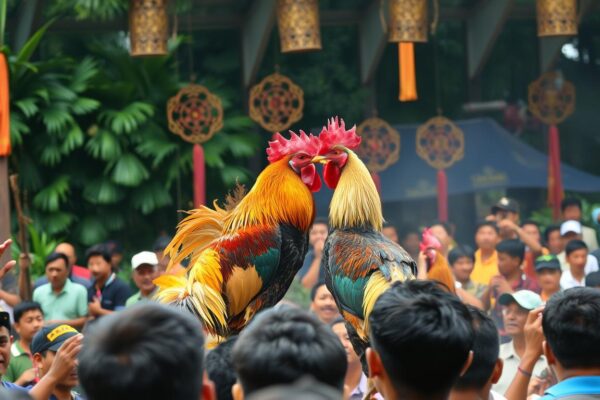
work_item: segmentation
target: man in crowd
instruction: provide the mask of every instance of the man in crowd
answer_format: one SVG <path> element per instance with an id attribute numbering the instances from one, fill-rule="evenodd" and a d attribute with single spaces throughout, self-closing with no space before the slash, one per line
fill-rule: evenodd
<path id="1" fill-rule="evenodd" d="M 484 285 L 488 285 L 492 277 L 498 275 L 498 256 L 496 250 L 496 246 L 499 240 L 499 233 L 497 225 L 492 221 L 485 221 L 478 224 L 475 233 L 475 241 L 478 249 L 475 253 L 475 259 L 474 268 L 471 275 L 471 279 L 475 282 Z"/>
<path id="2" fill-rule="evenodd" d="M 86 253 L 87 263 L 94 279 L 91 286 L 88 290 L 88 312 L 91 317 L 96 318 L 113 313 L 115 311 L 123 308 L 131 293 L 128 285 L 117 277 L 112 268 L 111 259 L 111 255 L 103 245 L 94 245 Z"/>
<path id="3" fill-rule="evenodd" d="M 530 279 L 534 280 L 536 279 L 535 266 L 535 259 L 539 256 L 549 254 L 549 250 L 542 245 L 542 239 L 540 231 L 539 226 L 535 221 L 529 220 L 525 220 L 521 226 L 522 230 L 540 246 L 541 251 L 537 252 L 533 251 L 529 246 L 526 247 L 523 270 L 524 272 Z"/>
<path id="4" fill-rule="evenodd" d="M 311 290 L 311 302 L 310 309 L 320 321 L 328 325 L 340 315 L 333 296 L 326 286 L 324 281 L 319 281 Z"/>
<path id="5" fill-rule="evenodd" d="M 213 383 L 215 387 L 216 395 L 217 400 L 233 400 L 232 388 L 237 379 L 234 369 L 231 352 L 237 340 L 238 336 L 233 336 L 228 338 L 225 342 L 221 343 L 215 348 L 211 350 L 206 354 L 205 359 L 207 373 L 209 378 Z"/>
<path id="6" fill-rule="evenodd" d="M 492 388 L 499 393 L 505 393 L 518 370 L 522 358 L 526 350 L 526 346 L 524 329 L 530 311 L 534 310 L 542 305 L 542 301 L 539 295 L 529 290 L 520 290 L 513 293 L 505 293 L 501 295 L 498 301 L 502 308 L 502 314 L 504 331 L 512 340 L 500 346 L 500 356 L 504 363 L 504 367 L 502 375 L 499 381 Z M 542 356 L 536 363 L 534 369 L 534 374 L 539 374 L 547 365 L 545 360 Z"/>
<path id="7" fill-rule="evenodd" d="M 302 284 L 306 289 L 311 288 L 319 281 L 324 280 L 324 270 L 321 269 L 321 261 L 325 242 L 328 235 L 328 224 L 326 219 L 320 218 L 316 218 L 309 232 L 309 249 L 306 255 L 303 265 L 299 271 L 298 276 Z"/>
<path id="8" fill-rule="evenodd" d="M 586 244 L 581 240 L 574 239 L 568 243 L 565 250 L 566 258 L 569 268 L 563 272 L 560 282 L 562 288 L 566 289 L 585 286 L 585 278 L 587 274 L 598 271 L 598 266 L 596 265 L 591 266 L 588 262 L 588 249 Z"/>
<path id="9" fill-rule="evenodd" d="M 502 396 L 491 389 L 492 385 L 498 382 L 503 372 L 503 362 L 499 355 L 499 339 L 497 330 L 493 320 L 480 310 L 472 306 L 468 306 L 473 322 L 473 326 L 475 337 L 472 348 L 473 354 L 473 360 L 470 366 L 465 373 L 458 380 L 454 386 L 448 400 L 506 400 Z"/>
<path id="10" fill-rule="evenodd" d="M 34 336 L 42 327 L 44 323 L 44 316 L 40 304 L 35 302 L 23 302 L 14 307 L 13 311 L 14 323 L 14 328 L 20 338 L 10 346 L 11 359 L 6 372 L 3 377 L 6 381 L 13 382 L 17 385 L 22 386 L 27 386 L 34 383 L 36 379 L 36 375 L 31 358 L 32 354 L 30 346 Z"/>
<path id="11" fill-rule="evenodd" d="M 561 208 L 563 220 L 573 220 L 581 223 L 582 219 L 582 204 L 580 200 L 576 198 L 565 198 L 561 204 Z M 582 225 L 581 229 L 582 239 L 586 244 L 591 252 L 599 248 L 597 238 L 596 232 L 593 228 Z"/>
<path id="12" fill-rule="evenodd" d="M 78 335 L 77 330 L 70 326 L 65 324 L 52 324 L 43 328 L 35 335 L 31 344 L 31 353 L 40 378 L 44 377 L 49 371 L 56 357 L 56 354 L 59 349 L 68 339 Z M 70 374 L 57 381 L 55 385 L 49 400 L 79 400 L 83 398 L 73 390 L 79 383 L 76 366 L 74 366 Z"/>
<path id="13" fill-rule="evenodd" d="M 7 373 L 7 369 L 9 365 L 11 356 L 11 336 L 10 331 L 11 327 L 9 313 L 0 310 L 0 379 Z M 0 382 L 0 386 L 9 389 L 19 389 L 20 386 L 2 379 Z"/>
<path id="14" fill-rule="evenodd" d="M 471 351 L 474 338 L 472 320 L 469 311 L 458 298 L 440 288 L 435 282 L 414 280 L 402 283 L 397 283 L 381 295 L 375 304 L 369 320 L 371 345 L 366 354 L 371 378 L 385 399 L 447 399 L 449 392 L 460 375 L 469 367 L 473 355 Z"/>
<path id="15" fill-rule="evenodd" d="M 120 242 L 116 240 L 108 240 L 104 245 L 111 257 L 111 262 L 112 270 L 116 272 L 120 271 L 121 267 L 121 263 L 123 259 L 123 248 Z"/>
<path id="16" fill-rule="evenodd" d="M 561 264 L 563 272 L 569 270 L 569 263 L 566 254 L 566 247 L 568 243 L 574 240 L 582 240 L 582 226 L 579 221 L 571 220 L 561 223 L 561 236 L 563 244 L 563 251 L 559 254 L 557 256 Z M 599 265 L 598 261 L 594 256 L 590 255 L 588 250 L 585 265 L 586 274 L 598 270 Z"/>
<path id="17" fill-rule="evenodd" d="M 450 250 L 455 246 L 455 242 L 452 236 L 452 230 L 449 224 L 442 222 L 435 222 L 430 228 L 431 233 L 439 240 L 442 246 L 441 250 L 440 250 L 444 257 L 447 257 Z"/>
<path id="18" fill-rule="evenodd" d="M 399 239 L 396 227 L 392 224 L 388 222 L 385 222 L 382 229 L 382 233 L 384 237 L 395 243 L 399 244 Z"/>
<path id="19" fill-rule="evenodd" d="M 87 288 L 90 286 L 91 272 L 86 268 L 75 265 L 77 260 L 75 249 L 70 243 L 63 242 L 56 246 L 54 252 L 63 254 L 67 257 L 68 261 L 69 278 L 72 282 L 80 284 Z M 48 278 L 44 275 L 36 280 L 34 284 L 34 290 L 45 284 L 48 283 Z"/>
<path id="20" fill-rule="evenodd" d="M 418 230 L 411 228 L 407 228 L 404 232 L 402 236 L 401 243 L 402 247 L 406 250 L 413 260 L 417 260 L 420 250 L 420 246 L 421 236 Z"/>
<path id="21" fill-rule="evenodd" d="M 336 389 L 341 397 L 344 389 L 344 381 L 347 369 L 347 355 L 338 339 L 329 328 L 305 311 L 290 306 L 263 311 L 241 332 L 232 352 L 233 361 L 238 378 L 238 382 L 233 389 L 234 400 L 240 400 L 259 390 L 273 385 L 291 383 L 306 375 L 312 376 L 318 381 Z"/>
<path id="22" fill-rule="evenodd" d="M 449 252 L 448 261 L 456 281 L 460 283 L 463 290 L 479 299 L 481 298 L 487 286 L 471 280 L 471 273 L 473 272 L 474 264 L 474 253 L 468 246 L 457 246 Z"/>
<path id="23" fill-rule="evenodd" d="M 600 399 L 600 339 L 600 291 L 589 288 L 578 288 L 565 291 L 557 294 L 551 298 L 544 309 L 542 322 L 543 330 L 546 340 L 543 345 L 548 362 L 553 368 L 560 382 L 547 390 L 543 400 L 548 400 L 558 398 L 575 398 Z"/>
<path id="24" fill-rule="evenodd" d="M 100 320 L 86 337 L 79 361 L 79 378 L 88 400 L 161 400 L 168 399 L 191 400 L 215 400 L 214 388 L 203 372 L 204 342 L 201 326 L 196 319 L 184 313 L 153 303 L 146 303 L 107 317 Z"/>
<path id="25" fill-rule="evenodd" d="M 561 280 L 562 271 L 560 263 L 555 255 L 545 255 L 537 258 L 536 260 L 535 267 L 537 279 L 537 283 L 540 289 L 540 296 L 543 302 L 545 302 L 553 295 L 561 290 L 560 280 Z"/>
<path id="26" fill-rule="evenodd" d="M 40 304 L 44 312 L 45 319 L 51 323 L 61 323 L 71 325 L 81 329 L 86 322 L 88 310 L 87 299 L 87 290 L 83 285 L 70 281 L 69 274 L 68 260 L 65 254 L 55 252 L 50 254 L 46 260 L 46 277 L 48 282 L 35 289 L 33 293 L 33 300 Z"/>
<path id="27" fill-rule="evenodd" d="M 545 246 L 549 249 L 550 254 L 557 255 L 561 253 L 564 249 L 564 245 L 562 240 L 560 231 L 561 225 L 552 225 L 548 227 L 544 232 L 544 236 Z"/>
<path id="28" fill-rule="evenodd" d="M 131 262 L 133 271 L 132 276 L 134 282 L 139 291 L 127 299 L 126 306 L 128 307 L 138 303 L 141 301 L 147 301 L 152 299 L 158 288 L 152 281 L 159 276 L 158 265 L 158 260 L 154 252 L 147 251 L 143 251 L 134 255 Z"/>

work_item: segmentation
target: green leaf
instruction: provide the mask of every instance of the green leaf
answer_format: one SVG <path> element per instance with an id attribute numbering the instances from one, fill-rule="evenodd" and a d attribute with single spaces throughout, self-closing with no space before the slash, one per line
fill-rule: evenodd
<path id="1" fill-rule="evenodd" d="M 146 215 L 158 208 L 170 205 L 172 201 L 170 194 L 165 188 L 156 182 L 150 182 L 133 191 L 132 202 L 134 207 L 142 212 L 142 214 Z"/>
<path id="2" fill-rule="evenodd" d="M 164 158 L 174 153 L 178 148 L 177 144 L 160 137 L 149 137 L 144 140 L 136 147 L 136 151 L 141 155 L 145 157 L 152 158 L 152 167 L 154 168 L 158 167 Z"/>
<path id="3" fill-rule="evenodd" d="M 87 85 L 90 80 L 97 75 L 98 71 L 97 63 L 90 57 L 86 57 L 80 62 L 79 62 L 72 75 L 72 80 L 69 85 L 72 90 L 78 93 L 84 92 L 87 88 Z"/>
<path id="4" fill-rule="evenodd" d="M 100 102 L 94 99 L 88 98 L 80 97 L 75 100 L 75 102 L 71 105 L 71 109 L 75 115 L 83 115 L 95 110 L 100 106 Z"/>
<path id="5" fill-rule="evenodd" d="M 243 183 L 248 181 L 251 175 L 247 169 L 238 166 L 228 165 L 220 170 L 221 177 L 223 181 L 226 186 L 230 187 L 234 186 L 238 182 Z"/>
<path id="6" fill-rule="evenodd" d="M 110 110 L 100 113 L 100 120 L 106 123 L 116 134 L 130 133 L 138 129 L 141 125 L 147 121 L 149 117 L 153 116 L 154 112 L 152 105 L 141 102 L 133 102 L 123 109 L 121 110 Z"/>
<path id="7" fill-rule="evenodd" d="M 48 185 L 34 196 L 33 202 L 34 206 L 44 211 L 58 211 L 61 202 L 65 201 L 68 193 L 69 193 L 69 177 L 64 175 L 58 177 L 55 181 Z"/>
<path id="8" fill-rule="evenodd" d="M 36 103 L 38 101 L 34 98 L 26 98 L 16 101 L 14 104 L 22 111 L 25 116 L 25 117 L 29 118 L 31 117 L 38 112 L 39 108 Z"/>
<path id="9" fill-rule="evenodd" d="M 258 145 L 259 140 L 257 135 L 241 134 L 229 134 L 229 140 L 230 145 L 229 149 L 235 157 L 250 157 L 257 153 Z"/>
<path id="10" fill-rule="evenodd" d="M 49 92 L 51 96 L 53 101 L 59 100 L 69 102 L 76 100 L 77 94 L 72 90 L 68 87 L 56 81 L 53 81 L 48 83 Z"/>
<path id="11" fill-rule="evenodd" d="M 107 161 L 114 160 L 120 157 L 122 153 L 122 150 L 119 141 L 115 135 L 109 131 L 103 130 L 98 130 L 96 134 L 87 142 L 85 147 L 89 154 L 90 154 L 95 158 Z"/>
<path id="12" fill-rule="evenodd" d="M 10 116 L 10 129 L 11 141 L 13 145 L 21 145 L 23 141 L 23 136 L 30 132 L 28 125 L 24 123 L 21 117 L 18 113 L 11 111 Z"/>
<path id="13" fill-rule="evenodd" d="M 56 20 L 53 18 L 36 31 L 23 46 L 19 52 L 17 56 L 17 62 L 22 63 L 29 61 L 29 60 L 39 44 L 49 26 Z"/>
<path id="14" fill-rule="evenodd" d="M 136 186 L 149 177 L 148 171 L 137 157 L 130 153 L 128 153 L 121 156 L 116 163 L 112 173 L 112 177 L 113 181 L 124 186 Z"/>
<path id="15" fill-rule="evenodd" d="M 86 183 L 83 192 L 83 198 L 93 204 L 111 204 L 120 200 L 123 196 L 122 190 L 116 185 L 108 179 L 104 178 L 99 178 Z"/>
<path id="16" fill-rule="evenodd" d="M 65 129 L 69 123 L 74 123 L 73 117 L 67 112 L 61 104 L 55 104 L 47 108 L 42 111 L 42 118 L 49 132 L 58 132 Z"/>
<path id="17" fill-rule="evenodd" d="M 66 136 L 61 146 L 61 150 L 63 154 L 67 154 L 76 148 L 80 147 L 83 143 L 84 139 L 84 135 L 82 131 L 78 125 L 74 124 L 69 131 Z"/>
<path id="18" fill-rule="evenodd" d="M 56 144 L 52 143 L 47 143 L 49 144 L 44 145 L 43 149 L 42 149 L 40 158 L 40 162 L 45 165 L 52 166 L 56 165 L 61 160 L 62 156 L 62 152 L 60 147 Z"/>
<path id="19" fill-rule="evenodd" d="M 47 214 L 44 218 L 44 226 L 45 232 L 51 235 L 55 235 L 59 233 L 67 231 L 68 229 L 76 219 L 75 215 L 67 212 L 62 212 L 54 212 Z M 51 251 L 54 250 L 54 246 Z"/>
<path id="20" fill-rule="evenodd" d="M 95 216 L 87 216 L 77 224 L 78 226 L 76 232 L 77 235 L 82 244 L 88 246 L 105 241 L 108 236 L 108 232 L 104 225 L 103 218 Z"/>

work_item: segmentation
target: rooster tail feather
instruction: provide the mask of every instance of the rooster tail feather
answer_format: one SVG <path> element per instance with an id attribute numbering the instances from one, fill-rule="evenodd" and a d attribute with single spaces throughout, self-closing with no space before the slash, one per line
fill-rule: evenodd
<path id="1" fill-rule="evenodd" d="M 381 271 L 376 271 L 370 277 L 365 288 L 363 306 L 364 324 L 363 335 L 369 335 L 369 317 L 378 298 L 383 293 L 391 286 L 391 282 L 387 280 Z"/>
<path id="2" fill-rule="evenodd" d="M 221 236 L 223 231 L 224 219 L 230 213 L 220 207 L 214 202 L 214 210 L 205 206 L 201 206 L 197 209 L 188 212 L 189 215 L 178 224 L 177 231 L 174 237 L 165 250 L 165 254 L 169 254 L 171 259 L 167 269 L 168 270 L 174 265 L 178 264 L 187 257 L 191 256 L 190 265 L 194 265 L 200 253 L 208 247 L 213 241 Z"/>

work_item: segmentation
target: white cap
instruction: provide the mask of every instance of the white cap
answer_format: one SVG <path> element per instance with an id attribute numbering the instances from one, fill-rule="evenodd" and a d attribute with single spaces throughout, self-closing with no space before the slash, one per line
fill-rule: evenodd
<path id="1" fill-rule="evenodd" d="M 136 254 L 132 257 L 131 265 L 132 263 L 132 269 L 136 269 L 140 266 L 145 264 L 155 266 L 157 266 L 159 262 L 157 257 L 154 252 L 147 251 L 143 251 Z"/>
<path id="2" fill-rule="evenodd" d="M 578 235 L 582 233 L 582 227 L 580 222 L 575 220 L 567 220 L 561 224 L 560 231 L 561 236 L 563 236 L 570 232 L 572 232 L 578 234 Z"/>

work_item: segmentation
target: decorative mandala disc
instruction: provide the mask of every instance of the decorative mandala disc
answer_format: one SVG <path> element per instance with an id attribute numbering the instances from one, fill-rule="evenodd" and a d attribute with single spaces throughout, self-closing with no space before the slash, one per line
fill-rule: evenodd
<path id="1" fill-rule="evenodd" d="M 546 124 L 551 125 L 555 125 L 560 123 L 574 112 L 575 104 L 575 88 L 571 82 L 564 80 L 563 76 L 559 72 L 551 71 L 544 74 L 535 81 L 530 84 L 528 88 L 528 102 L 530 112 Z"/>
<path id="2" fill-rule="evenodd" d="M 199 144 L 204 143 L 223 127 L 223 111 L 220 99 L 209 91 L 206 87 L 200 85 L 190 84 L 179 91 L 176 96 L 169 99 L 167 106 L 167 112 L 169 129 L 185 140 L 192 143 Z"/>
<path id="3" fill-rule="evenodd" d="M 371 172 L 381 172 L 398 161 L 400 149 L 400 133 L 382 119 L 376 118 L 369 118 L 361 123 L 357 129 L 358 136 L 361 136 L 361 144 L 357 151 L 360 157 Z"/>
<path id="4" fill-rule="evenodd" d="M 249 104 L 250 108 L 250 117 L 268 131 L 273 132 L 280 132 L 285 130 L 293 124 L 301 119 L 304 105 L 303 92 L 301 88 L 295 84 L 287 77 L 276 72 L 266 77 L 258 84 L 253 87 L 251 91 Z"/>
<path id="5" fill-rule="evenodd" d="M 453 122 L 446 118 L 441 116 L 431 118 L 417 129 L 416 144 L 417 154 L 434 168 L 440 170 L 449 168 L 453 164 L 463 158 L 464 152 L 464 135 L 461 129 L 456 126 Z"/>

